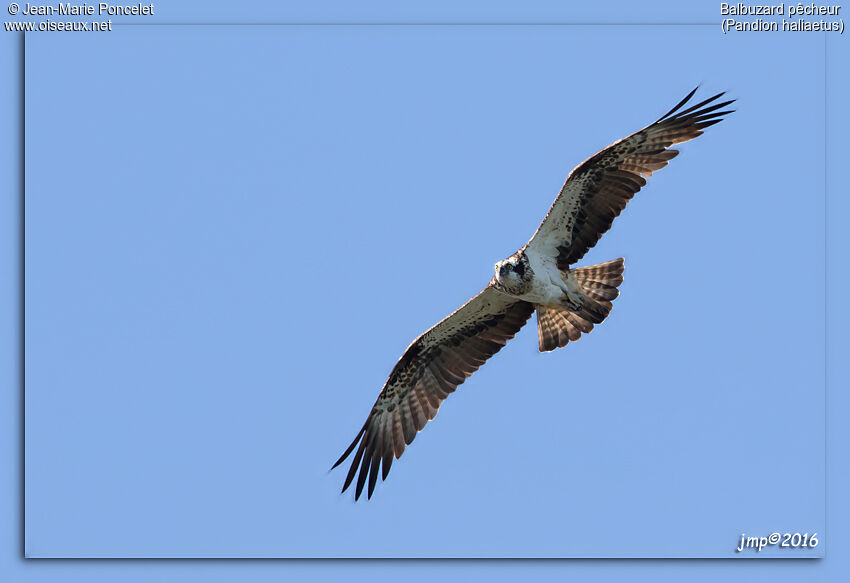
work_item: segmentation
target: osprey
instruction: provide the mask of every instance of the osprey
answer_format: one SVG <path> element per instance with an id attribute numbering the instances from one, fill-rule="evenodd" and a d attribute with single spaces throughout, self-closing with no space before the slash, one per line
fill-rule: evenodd
<path id="1" fill-rule="evenodd" d="M 719 111 L 735 100 L 717 102 L 724 92 L 682 110 L 695 93 L 695 88 L 677 105 L 651 125 L 603 149 L 575 168 L 569 175 L 553 205 L 528 243 L 508 258 L 495 264 L 495 275 L 480 293 L 412 342 L 392 370 L 361 430 L 333 467 L 337 467 L 357 448 L 342 489 L 343 493 L 357 476 L 355 500 L 359 498 L 368 479 L 368 498 L 373 494 L 379 472 L 385 480 L 393 461 L 436 414 L 443 400 L 511 339 L 536 310 L 537 315 L 539 350 L 544 353 L 577 340 L 607 317 L 623 280 L 623 257 L 588 267 L 572 268 L 599 239 L 653 172 L 662 168 L 679 153 L 669 146 L 689 141 L 734 110 Z"/>

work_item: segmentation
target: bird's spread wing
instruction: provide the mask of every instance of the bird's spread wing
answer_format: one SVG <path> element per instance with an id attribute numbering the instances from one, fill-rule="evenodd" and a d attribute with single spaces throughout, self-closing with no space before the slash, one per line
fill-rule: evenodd
<path id="1" fill-rule="evenodd" d="M 509 297 L 488 286 L 456 311 L 415 340 L 407 349 L 392 371 L 366 421 L 354 440 L 333 467 L 337 467 L 357 448 L 343 487 L 343 492 L 349 487 L 358 471 L 355 499 L 359 498 L 368 477 L 368 497 L 372 495 L 379 471 L 385 480 L 394 458 L 399 458 L 418 432 L 434 417 L 442 401 L 513 337 L 528 320 L 534 309 L 532 304 Z"/>
<path id="2" fill-rule="evenodd" d="M 723 93 L 718 94 L 683 110 L 695 92 L 695 88 L 688 96 L 653 124 L 609 146 L 582 163 L 572 171 L 542 223 L 526 247 L 542 254 L 556 257 L 559 268 L 565 269 L 582 258 L 607 230 L 629 201 L 646 183 L 645 177 L 664 167 L 678 152 L 669 146 L 688 141 L 702 134 L 704 129 L 721 121 L 723 115 L 732 111 L 719 111 L 734 101 L 715 102 Z"/>

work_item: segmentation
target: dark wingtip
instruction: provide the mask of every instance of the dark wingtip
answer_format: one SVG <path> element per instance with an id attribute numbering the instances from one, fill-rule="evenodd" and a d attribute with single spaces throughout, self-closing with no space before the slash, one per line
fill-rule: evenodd
<path id="1" fill-rule="evenodd" d="M 687 94 L 685 98 L 683 99 L 676 105 L 666 113 L 660 117 L 657 121 L 661 121 L 665 119 L 675 112 L 686 103 L 690 100 L 700 87 L 699 83 L 691 92 Z"/>
<path id="2" fill-rule="evenodd" d="M 699 84 L 695 89 L 691 91 L 688 95 L 669 111 L 655 122 L 656 123 L 673 119 L 682 119 L 700 116 L 713 112 L 735 102 L 735 99 L 728 100 L 721 103 L 712 103 L 726 94 L 726 91 L 718 93 L 683 110 L 682 107 L 690 101 L 700 86 Z M 719 112 L 717 115 L 724 115 L 733 112 L 734 110 Z"/>
<path id="3" fill-rule="evenodd" d="M 356 484 L 355 500 L 358 500 L 363 490 L 369 471 L 371 461 L 369 455 L 372 451 L 375 440 L 375 433 L 371 432 L 366 435 L 361 443 L 358 455 L 361 450 L 365 450 L 365 454 L 361 458 L 355 458 L 355 462 L 359 462 L 360 466 Z M 351 472 L 352 476 L 356 470 L 356 466 L 353 462 Z"/>
<path id="4" fill-rule="evenodd" d="M 677 119 L 683 119 L 691 114 L 692 115 L 700 115 L 704 113 L 712 111 L 723 106 L 719 104 L 712 105 L 709 107 L 704 107 L 713 102 L 725 94 L 725 92 L 721 92 L 706 99 L 682 111 L 677 111 L 674 116 L 670 116 Z"/>
<path id="5" fill-rule="evenodd" d="M 354 439 L 348 447 L 336 462 L 331 466 L 330 470 L 332 470 L 339 466 L 352 453 L 365 432 L 369 420 L 365 423 Z"/>

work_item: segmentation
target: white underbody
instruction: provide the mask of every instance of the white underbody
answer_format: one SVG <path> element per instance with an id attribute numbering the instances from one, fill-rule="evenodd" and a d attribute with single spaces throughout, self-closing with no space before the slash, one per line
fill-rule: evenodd
<path id="1" fill-rule="evenodd" d="M 509 294 L 531 303 L 554 307 L 569 307 L 575 309 L 581 306 L 585 295 L 580 285 L 576 280 L 571 271 L 565 272 L 558 269 L 554 258 L 540 255 L 529 250 L 525 253 L 534 276 L 529 287 L 523 294 Z"/>
<path id="2" fill-rule="evenodd" d="M 567 303 L 581 304 L 581 299 L 584 294 L 580 286 L 570 272 L 565 273 L 557 268 L 554 258 L 542 256 L 532 253 L 526 253 L 534 275 L 530 291 L 523 295 L 522 299 L 534 303 L 550 306 L 563 306 Z"/>

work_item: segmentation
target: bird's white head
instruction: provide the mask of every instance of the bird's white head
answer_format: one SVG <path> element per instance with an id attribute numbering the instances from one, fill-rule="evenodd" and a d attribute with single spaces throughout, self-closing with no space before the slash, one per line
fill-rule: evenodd
<path id="1" fill-rule="evenodd" d="M 512 295 L 520 295 L 525 292 L 531 280 L 532 276 L 531 269 L 529 265 L 527 257 L 523 254 L 517 254 L 495 264 L 495 272 L 494 283 L 497 289 Z"/>

